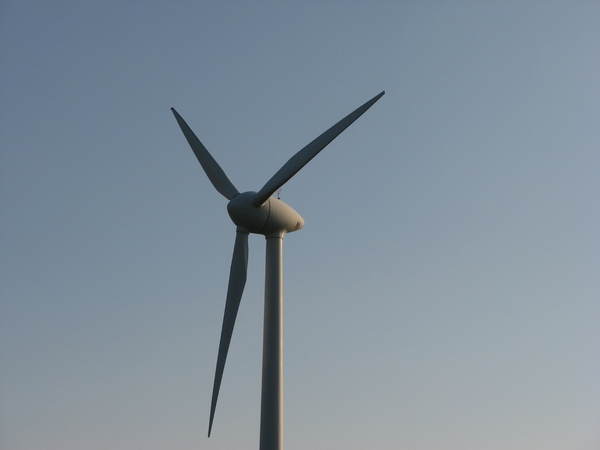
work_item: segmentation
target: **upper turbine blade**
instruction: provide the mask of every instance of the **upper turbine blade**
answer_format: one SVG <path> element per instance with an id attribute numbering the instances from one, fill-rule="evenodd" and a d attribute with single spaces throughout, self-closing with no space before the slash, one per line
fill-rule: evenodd
<path id="1" fill-rule="evenodd" d="M 259 192 L 254 195 L 253 202 L 256 206 L 262 205 L 274 192 L 291 178 L 324 148 L 357 119 L 385 94 L 385 90 L 341 120 L 310 143 L 298 152 L 286 163 L 279 170 L 263 187 Z"/>
<path id="2" fill-rule="evenodd" d="M 232 260 L 224 315 L 220 341 L 212 396 L 208 436 L 210 437 L 220 386 L 229 347 L 237 314 L 240 302 L 246 282 L 248 258 L 248 231 L 238 226 L 237 231 Z"/>
<path id="3" fill-rule="evenodd" d="M 239 190 L 232 183 L 225 173 L 196 136 L 187 124 L 174 108 L 171 109 L 181 129 L 202 167 L 215 188 L 225 197 L 230 201 L 235 195 L 239 194 Z"/>

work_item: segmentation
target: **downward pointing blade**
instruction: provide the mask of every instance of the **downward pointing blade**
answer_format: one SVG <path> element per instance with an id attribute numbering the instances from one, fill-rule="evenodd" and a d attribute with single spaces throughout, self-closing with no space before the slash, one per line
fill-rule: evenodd
<path id="1" fill-rule="evenodd" d="M 224 315 L 218 354 L 212 397 L 209 426 L 208 435 L 210 437 L 221 381 L 235 322 L 240 302 L 242 296 L 246 281 L 248 258 L 248 231 L 238 226 L 237 231 L 232 260 Z"/>
<path id="2" fill-rule="evenodd" d="M 215 188 L 220 193 L 229 200 L 240 192 L 233 184 L 222 169 L 183 119 L 173 107 L 171 109 L 179 125 L 189 144 L 208 177 Z"/>
<path id="3" fill-rule="evenodd" d="M 253 203 L 257 206 L 262 205 L 274 192 L 291 178 L 324 148 L 349 126 L 371 107 L 377 101 L 384 95 L 385 90 L 367 102 L 330 128 L 294 155 L 263 187 L 253 198 Z"/>

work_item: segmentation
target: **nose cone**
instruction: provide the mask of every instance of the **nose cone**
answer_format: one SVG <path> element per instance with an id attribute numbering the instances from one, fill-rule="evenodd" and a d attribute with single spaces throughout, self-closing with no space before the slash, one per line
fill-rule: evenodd
<path id="1" fill-rule="evenodd" d="M 235 196 L 228 204 L 227 209 L 230 217 L 235 224 L 246 229 L 250 232 L 260 234 L 270 215 L 268 201 L 259 207 L 254 206 L 252 199 L 254 192 L 245 192 Z"/>
<path id="2" fill-rule="evenodd" d="M 304 220 L 294 209 L 279 199 L 271 197 L 260 207 L 253 206 L 252 198 L 256 192 L 245 192 L 234 197 L 227 206 L 228 212 L 232 220 L 236 225 L 244 228 L 253 233 L 267 235 L 282 233 L 289 233 L 301 229 L 304 225 Z"/>

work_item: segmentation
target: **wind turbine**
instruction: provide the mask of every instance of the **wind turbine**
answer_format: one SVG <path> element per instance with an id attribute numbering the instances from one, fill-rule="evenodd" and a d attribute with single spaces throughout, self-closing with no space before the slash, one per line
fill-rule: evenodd
<path id="1" fill-rule="evenodd" d="M 266 263 L 262 377 L 260 450 L 283 450 L 283 326 L 282 243 L 284 235 L 302 228 L 304 224 L 302 217 L 287 204 L 271 196 L 342 132 L 384 95 L 383 91 L 348 115 L 319 136 L 289 159 L 269 181 L 257 192 L 252 191 L 240 193 L 221 168 L 175 109 L 171 109 L 185 137 L 214 187 L 228 200 L 227 211 L 237 228 L 227 293 L 213 388 L 208 435 L 210 437 L 222 376 L 240 302 L 246 281 L 248 257 L 248 233 L 264 234 L 266 241 Z"/>

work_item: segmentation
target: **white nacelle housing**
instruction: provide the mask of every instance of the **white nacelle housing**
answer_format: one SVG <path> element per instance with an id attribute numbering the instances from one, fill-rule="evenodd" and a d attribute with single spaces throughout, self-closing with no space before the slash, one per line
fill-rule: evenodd
<path id="1" fill-rule="evenodd" d="M 304 224 L 303 218 L 292 208 L 284 202 L 277 198 L 271 197 L 262 205 L 258 207 L 254 205 L 252 200 L 256 192 L 246 192 L 235 196 L 227 205 L 228 212 L 232 220 L 237 226 L 245 228 L 250 232 L 267 236 L 268 235 L 293 232 L 302 228 Z"/>

